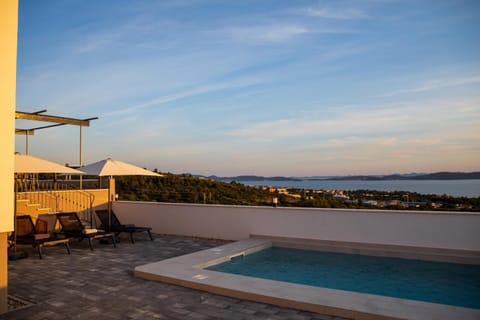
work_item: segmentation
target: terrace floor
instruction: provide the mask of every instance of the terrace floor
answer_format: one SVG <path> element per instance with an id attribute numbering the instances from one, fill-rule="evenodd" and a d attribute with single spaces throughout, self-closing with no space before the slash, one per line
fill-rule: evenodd
<path id="1" fill-rule="evenodd" d="M 319 319 L 341 319 L 336 317 L 305 312 L 220 296 L 177 286 L 135 278 L 133 272 L 135 266 L 157 261 L 225 244 L 221 241 L 156 235 L 154 241 L 150 241 L 138 233 L 136 244 L 131 244 L 127 236 L 122 236 L 116 249 L 110 244 L 95 243 L 95 250 L 90 252 L 87 241 L 80 242 L 72 241 L 72 254 L 68 255 L 63 246 L 47 247 L 43 250 L 43 260 L 38 259 L 36 252 L 30 247 L 21 247 L 29 252 L 29 258 L 9 262 L 9 295 L 32 303 L 31 306 L 14 310 L 0 316 L 0 319 L 27 319 L 31 320 L 80 319 L 177 319 L 182 320 L 227 319 L 231 320 L 248 319 L 296 320 Z"/>

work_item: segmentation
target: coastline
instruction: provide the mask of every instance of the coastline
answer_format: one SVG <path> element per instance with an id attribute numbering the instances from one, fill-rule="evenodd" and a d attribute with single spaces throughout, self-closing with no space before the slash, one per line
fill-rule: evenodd
<path id="1" fill-rule="evenodd" d="M 250 186 L 263 186 L 287 188 L 293 188 L 313 190 L 342 190 L 346 191 L 357 190 L 370 190 L 390 192 L 397 191 L 410 192 L 424 194 L 451 195 L 449 196 L 475 198 L 480 197 L 480 179 L 452 180 L 329 180 L 326 179 L 322 180 L 274 180 L 236 181 L 239 183 Z"/>

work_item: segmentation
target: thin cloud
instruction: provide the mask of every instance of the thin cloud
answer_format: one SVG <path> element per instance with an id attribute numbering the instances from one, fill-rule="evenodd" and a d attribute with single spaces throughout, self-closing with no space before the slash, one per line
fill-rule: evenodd
<path id="1" fill-rule="evenodd" d="M 234 82 L 214 84 L 210 85 L 197 87 L 192 89 L 183 91 L 168 95 L 163 95 L 159 97 L 137 104 L 111 112 L 104 114 L 107 116 L 120 115 L 124 115 L 134 113 L 146 108 L 154 106 L 168 103 L 187 98 L 193 96 L 225 90 L 249 86 L 257 84 L 261 82 L 259 79 L 247 79 Z"/>
<path id="2" fill-rule="evenodd" d="M 427 131 L 438 126 L 443 123 L 451 123 L 456 117 L 456 123 L 468 124 L 480 114 L 480 109 L 477 104 L 479 99 L 467 102 L 457 101 L 438 102 L 434 101 L 427 104 L 402 104 L 390 107 L 382 105 L 382 109 L 375 106 L 364 107 L 346 112 L 342 111 L 333 114 L 328 118 L 309 118 L 305 117 L 267 121 L 253 124 L 236 129 L 229 132 L 231 136 L 259 141 L 270 141 L 288 138 L 327 138 L 333 136 L 342 137 L 355 135 L 356 136 L 382 135 L 386 132 L 400 134 Z M 453 116 L 451 109 L 459 111 Z M 409 115 L 415 114 L 414 119 Z"/>
<path id="3" fill-rule="evenodd" d="M 151 46 L 158 47 L 168 46 L 171 39 L 167 40 L 165 36 L 161 31 L 166 28 L 172 28 L 177 24 L 171 20 L 157 21 L 144 12 L 127 18 L 126 20 L 120 20 L 101 29 L 95 29 L 94 26 L 87 26 L 82 29 L 75 30 L 80 35 L 73 37 L 70 47 L 73 54 L 82 54 L 97 53 L 103 50 L 117 50 L 122 47 L 124 51 L 134 47 L 138 48 L 143 47 L 151 48 Z M 154 41 L 160 39 L 163 41 Z"/>
<path id="4" fill-rule="evenodd" d="M 368 147 L 370 149 L 375 149 L 379 148 L 383 149 L 394 148 L 399 148 L 397 147 L 405 141 L 398 137 L 387 136 L 385 137 L 376 137 L 372 138 L 368 137 L 352 136 L 348 136 L 344 138 L 338 138 L 328 139 L 321 142 L 311 144 L 307 144 L 298 148 L 302 151 L 312 151 L 316 152 L 323 151 L 332 151 L 336 152 L 342 150 L 347 150 L 364 149 Z"/>
<path id="5" fill-rule="evenodd" d="M 245 27 L 238 27 L 227 29 L 226 32 L 230 38 L 237 41 L 246 42 L 264 42 L 268 43 L 283 42 L 291 40 L 296 37 L 311 32 L 306 27 L 290 24 L 288 25 L 268 25 Z"/>
<path id="6" fill-rule="evenodd" d="M 105 48 L 121 41 L 121 39 L 125 37 L 125 33 L 121 31 L 111 31 L 107 32 L 92 34 L 87 37 L 74 46 L 73 49 L 74 52 L 79 54 L 90 53 L 98 50 L 102 48 Z"/>
<path id="7" fill-rule="evenodd" d="M 301 10 L 302 13 L 308 16 L 331 19 L 351 20 L 352 19 L 363 19 L 369 17 L 365 13 L 360 10 L 356 9 L 348 8 L 341 8 L 337 9 L 325 7 L 319 8 L 315 8 L 309 7 Z"/>
<path id="8" fill-rule="evenodd" d="M 480 83 L 480 76 L 472 76 L 458 79 L 436 79 L 427 81 L 419 84 L 413 87 L 398 90 L 382 95 L 382 97 L 389 97 L 397 95 L 412 93 L 420 93 L 432 91 L 446 88 L 477 84 Z"/>

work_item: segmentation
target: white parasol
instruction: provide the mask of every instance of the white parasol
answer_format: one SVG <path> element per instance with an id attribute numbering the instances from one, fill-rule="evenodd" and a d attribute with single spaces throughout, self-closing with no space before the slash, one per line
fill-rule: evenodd
<path id="1" fill-rule="evenodd" d="M 162 175 L 152 171 L 147 170 L 137 166 L 124 162 L 108 158 L 82 167 L 81 168 L 82 171 L 89 175 L 104 176 L 123 176 L 134 175 L 153 176 L 157 176 L 161 177 Z"/>
<path id="2" fill-rule="evenodd" d="M 14 172 L 17 173 L 61 173 L 77 175 L 81 175 L 85 174 L 84 172 L 68 167 L 46 160 L 28 155 L 17 153 L 15 153 L 15 165 Z"/>
<path id="3" fill-rule="evenodd" d="M 153 176 L 162 177 L 163 175 L 157 173 L 125 162 L 119 161 L 109 158 L 90 164 L 80 168 L 84 172 L 89 175 L 104 176 L 109 176 L 111 180 L 112 176 L 132 176 L 136 175 L 147 176 Z M 108 185 L 108 200 L 109 224 L 110 226 L 111 217 L 111 206 L 110 183 Z M 109 226 L 106 226 L 108 232 Z"/>

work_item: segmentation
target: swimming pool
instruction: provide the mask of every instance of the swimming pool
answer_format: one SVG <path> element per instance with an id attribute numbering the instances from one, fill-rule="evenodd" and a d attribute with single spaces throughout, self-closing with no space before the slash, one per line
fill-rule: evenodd
<path id="1" fill-rule="evenodd" d="M 466 320 L 480 320 L 480 308 L 474 308 L 393 297 L 384 295 L 367 293 L 301 284 L 209 270 L 211 267 L 231 260 L 239 260 L 271 247 L 273 243 L 270 239 L 252 238 L 231 243 L 225 245 L 135 267 L 134 276 L 144 279 L 163 282 L 232 297 L 238 299 L 254 301 L 351 319 L 367 320 L 376 319 L 418 319 L 441 320 L 461 319 Z M 295 239 L 288 239 L 290 244 L 299 244 Z M 290 256 L 293 261 L 299 259 Z M 300 243 L 305 243 L 304 238 Z"/>
<path id="2" fill-rule="evenodd" d="M 276 247 L 272 247 L 247 255 L 238 257 L 226 262 L 207 268 L 211 270 L 261 278 L 335 289 L 352 291 L 401 298 L 472 308 L 480 309 L 480 265 L 472 265 L 383 257 L 378 257 L 354 254 L 335 253 Z"/>

